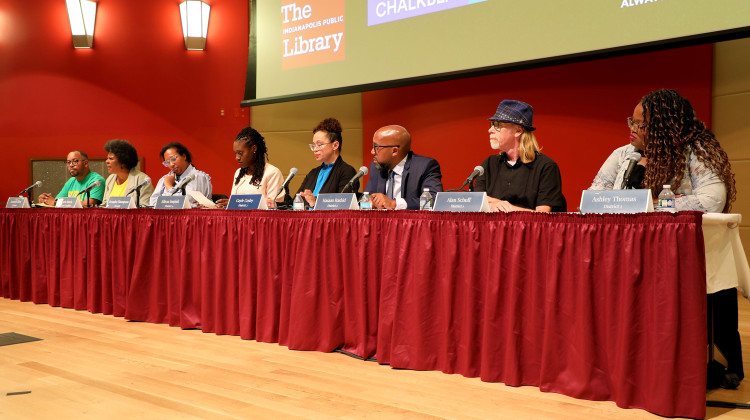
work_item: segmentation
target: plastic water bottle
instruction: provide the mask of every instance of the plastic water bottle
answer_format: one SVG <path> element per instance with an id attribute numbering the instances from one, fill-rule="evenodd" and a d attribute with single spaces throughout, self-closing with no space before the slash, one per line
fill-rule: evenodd
<path id="1" fill-rule="evenodd" d="M 420 210 L 432 210 L 432 196 L 429 190 L 429 188 L 424 188 L 422 193 L 420 197 Z"/>
<path id="2" fill-rule="evenodd" d="M 297 193 L 293 202 L 293 210 L 296 211 L 300 210 L 304 211 L 305 209 L 305 201 L 301 195 L 300 193 Z"/>
<path id="3" fill-rule="evenodd" d="M 369 192 L 363 192 L 363 193 L 359 201 L 359 206 L 360 210 L 372 210 L 372 202 L 370 197 Z"/>
<path id="4" fill-rule="evenodd" d="M 663 185 L 663 189 L 660 193 L 658 197 L 657 211 L 663 211 L 674 212 L 676 211 L 675 204 L 675 196 L 671 189 L 671 185 Z"/>

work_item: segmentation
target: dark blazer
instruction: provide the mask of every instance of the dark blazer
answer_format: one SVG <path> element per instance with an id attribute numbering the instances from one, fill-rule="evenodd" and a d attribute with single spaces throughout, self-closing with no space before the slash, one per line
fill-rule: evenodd
<path id="1" fill-rule="evenodd" d="M 338 156 L 330 173 L 320 190 L 319 193 L 340 193 L 352 177 L 356 174 L 356 170 L 350 165 L 343 161 L 342 156 Z M 318 175 L 323 166 L 321 165 L 311 170 L 306 176 L 297 192 L 300 193 L 307 189 L 314 191 L 316 184 Z M 347 189 L 347 193 L 351 192 L 356 193 L 359 189 L 359 180 L 356 179 L 351 190 Z"/>
<path id="2" fill-rule="evenodd" d="M 407 203 L 407 209 L 414 210 L 419 210 L 419 198 L 422 193 L 424 188 L 429 188 L 430 192 L 434 195 L 438 192 L 442 192 L 443 188 L 441 178 L 442 177 L 439 164 L 435 159 L 419 155 L 409 152 L 402 175 L 401 196 Z M 369 173 L 369 180 L 364 190 L 370 193 L 385 193 L 387 178 L 382 177 L 380 173 L 376 168 L 374 162 L 370 164 Z"/>

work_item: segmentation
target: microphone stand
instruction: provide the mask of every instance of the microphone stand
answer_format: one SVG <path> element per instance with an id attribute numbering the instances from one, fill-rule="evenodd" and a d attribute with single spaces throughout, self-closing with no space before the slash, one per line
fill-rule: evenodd
<path id="1" fill-rule="evenodd" d="M 347 188 L 351 189 L 353 188 L 353 184 L 354 183 L 350 182 L 345 185 L 345 186 L 341 191 L 342 195 L 347 189 Z"/>
<path id="2" fill-rule="evenodd" d="M 140 188 L 136 190 L 136 208 L 141 208 L 140 203 Z"/>
<path id="3" fill-rule="evenodd" d="M 33 207 L 32 197 L 33 193 L 33 188 L 32 188 L 27 191 L 27 198 L 29 205 L 29 207 Z"/>
<path id="4" fill-rule="evenodd" d="M 86 193 L 86 198 L 87 202 L 86 207 L 91 207 L 90 192 L 90 190 L 87 190 Z"/>
<path id="5" fill-rule="evenodd" d="M 469 183 L 469 192 L 474 192 L 474 183 L 475 179 L 471 179 L 473 180 Z"/>

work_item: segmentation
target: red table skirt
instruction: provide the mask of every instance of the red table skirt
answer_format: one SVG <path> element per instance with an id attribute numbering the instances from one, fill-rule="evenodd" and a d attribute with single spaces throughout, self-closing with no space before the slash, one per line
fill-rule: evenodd
<path id="1" fill-rule="evenodd" d="M 515 386 L 528 385 L 578 398 L 615 401 L 619 407 L 642 408 L 662 416 L 705 417 L 706 309 L 705 262 L 700 213 L 621 215 L 536 214 L 522 213 L 499 214 L 357 211 L 311 212 L 260 211 L 56 209 L 1 209 L 0 214 L 0 288 L 3 297 L 212 332 L 285 345 L 292 349 L 327 351 L 341 349 L 398 368 L 444 371 Z"/>

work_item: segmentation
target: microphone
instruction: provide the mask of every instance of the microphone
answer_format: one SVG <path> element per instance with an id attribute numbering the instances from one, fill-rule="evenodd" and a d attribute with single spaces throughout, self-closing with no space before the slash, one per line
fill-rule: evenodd
<path id="1" fill-rule="evenodd" d="M 275 200 L 276 197 L 284 190 L 291 180 L 298 172 L 297 168 L 293 167 L 290 170 L 289 174 L 281 186 L 277 193 L 273 198 Z"/>
<path id="2" fill-rule="evenodd" d="M 631 152 L 626 155 L 626 159 L 628 160 L 628 166 L 624 173 L 622 181 L 619 189 L 626 189 L 628 182 L 633 170 L 641 158 L 641 154 L 637 152 Z"/>
<path id="3" fill-rule="evenodd" d="M 147 176 L 140 184 L 135 187 L 134 187 L 128 191 L 125 195 L 126 196 L 127 196 L 134 192 L 140 192 L 141 189 L 145 186 L 151 183 L 151 179 Z"/>
<path id="4" fill-rule="evenodd" d="M 96 180 L 88 186 L 83 190 L 78 193 L 79 196 L 83 194 L 89 193 L 92 189 L 101 185 L 101 182 L 98 180 Z"/>
<path id="5" fill-rule="evenodd" d="M 40 180 L 41 181 L 37 181 L 32 185 L 28 187 L 16 195 L 19 196 L 20 196 L 34 188 L 39 187 L 42 185 L 42 181 Z"/>
<path id="6" fill-rule="evenodd" d="M 174 187 L 176 190 L 183 189 L 192 181 L 195 180 L 195 174 L 191 173 L 191 174 L 179 181 L 179 183 Z"/>
<path id="7" fill-rule="evenodd" d="M 476 166 L 473 171 L 467 178 L 464 182 L 456 191 L 462 190 L 465 186 L 472 182 L 477 176 L 480 176 L 484 174 L 484 168 L 481 166 Z"/>
<path id="8" fill-rule="evenodd" d="M 358 171 L 345 186 L 341 191 L 341 193 L 343 193 L 348 189 L 346 188 L 352 189 L 353 187 L 353 182 L 354 182 L 358 179 L 368 174 L 368 168 L 364 166 L 361 166 Z"/>

